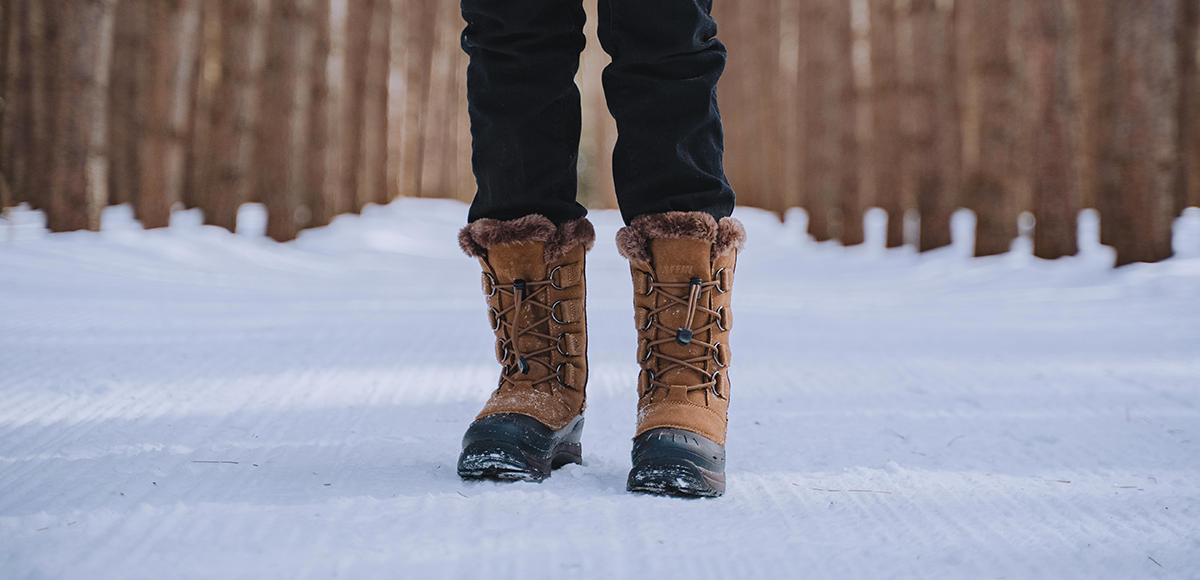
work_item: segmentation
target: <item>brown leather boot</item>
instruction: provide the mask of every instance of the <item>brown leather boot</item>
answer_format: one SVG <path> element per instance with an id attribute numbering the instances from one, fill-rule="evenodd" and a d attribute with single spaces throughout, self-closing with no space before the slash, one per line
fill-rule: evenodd
<path id="1" fill-rule="evenodd" d="M 639 334 L 638 359 L 642 368 L 639 378 L 638 425 L 633 447 L 633 466 L 626 485 L 630 491 L 686 496 L 719 496 L 725 492 L 724 453 L 730 385 L 726 372 L 730 363 L 729 331 L 732 327 L 731 295 L 736 256 L 746 237 L 741 223 L 729 217 L 719 221 L 702 212 L 669 212 L 639 216 L 617 234 L 618 249 L 630 261 L 634 287 L 635 321 Z"/>
<path id="2" fill-rule="evenodd" d="M 465 434 L 458 467 L 461 478 L 540 481 L 561 465 L 581 462 L 581 436 L 587 376 L 587 342 L 585 308 L 585 255 L 594 243 L 594 228 L 583 218 L 556 226 L 544 216 L 532 215 L 507 221 L 481 219 L 461 229 L 459 240 L 464 252 L 479 259 L 483 269 L 483 288 L 489 308 L 488 319 L 496 335 L 496 357 L 503 366 L 497 389 Z"/>

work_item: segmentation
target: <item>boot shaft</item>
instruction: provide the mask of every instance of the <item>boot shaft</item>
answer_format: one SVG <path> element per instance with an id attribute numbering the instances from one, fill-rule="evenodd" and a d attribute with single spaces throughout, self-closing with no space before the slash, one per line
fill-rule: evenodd
<path id="1" fill-rule="evenodd" d="M 639 217 L 618 235 L 618 247 L 630 261 L 634 287 L 635 321 L 639 334 L 638 359 L 642 369 L 639 379 L 638 435 L 657 428 L 678 428 L 697 433 L 724 445 L 730 385 L 726 372 L 730 362 L 729 333 L 732 327 L 732 288 L 737 252 L 744 240 L 744 230 L 735 219 L 716 220 L 706 214 L 673 212 Z"/>
<path id="2" fill-rule="evenodd" d="M 489 322 L 496 336 L 496 356 L 502 367 L 498 386 L 478 418 L 503 413 L 514 413 L 532 417 L 552 429 L 562 429 L 584 411 L 587 370 L 585 255 L 594 240 L 594 229 L 583 219 L 556 226 L 543 217 L 534 215 L 511 221 L 480 220 L 469 225 L 460 234 L 460 244 L 467 253 L 478 258 L 482 267 L 483 291 L 487 298 Z"/>

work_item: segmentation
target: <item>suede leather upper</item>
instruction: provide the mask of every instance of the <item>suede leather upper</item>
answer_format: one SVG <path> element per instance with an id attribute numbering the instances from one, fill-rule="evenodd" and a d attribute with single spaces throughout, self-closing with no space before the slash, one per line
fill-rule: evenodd
<path id="1" fill-rule="evenodd" d="M 566 224 L 548 232 L 542 227 L 528 227 L 530 219 L 514 225 L 514 221 L 489 223 L 485 232 L 463 230 L 464 250 L 478 257 L 483 271 L 483 286 L 489 308 L 489 319 L 497 338 L 496 359 L 504 366 L 498 386 L 477 418 L 509 412 L 528 416 L 555 430 L 565 428 L 586 406 L 587 358 L 585 256 L 594 236 L 589 223 L 572 223 L 566 237 L 559 235 Z M 514 308 L 517 297 L 516 284 L 527 284 L 520 308 Z M 522 373 L 517 360 L 517 352 L 527 354 L 528 368 Z M 518 230 L 503 230 L 508 225 L 520 226 Z M 488 248 L 482 244 L 500 241 Z M 514 328 L 521 334 L 513 337 Z"/>

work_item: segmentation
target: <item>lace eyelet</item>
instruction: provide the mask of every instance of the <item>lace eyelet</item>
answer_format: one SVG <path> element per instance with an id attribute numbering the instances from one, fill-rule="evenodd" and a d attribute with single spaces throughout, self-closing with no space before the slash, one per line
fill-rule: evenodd
<path id="1" fill-rule="evenodd" d="M 557 315 L 557 308 L 563 301 L 558 299 L 551 307 L 550 314 L 551 312 L 551 318 L 556 324 L 564 325 L 568 323 L 559 319 Z"/>
<path id="2" fill-rule="evenodd" d="M 720 268 L 714 275 L 714 280 L 716 283 L 716 288 L 719 293 L 725 293 L 729 290 L 724 287 L 722 275 L 725 270 L 724 268 Z"/>
<path id="3" fill-rule="evenodd" d="M 558 353 L 562 356 L 566 357 L 570 357 L 570 354 L 562 350 L 562 346 L 565 340 L 567 335 L 565 333 L 559 335 L 556 344 L 556 349 Z"/>
<path id="4" fill-rule="evenodd" d="M 499 314 L 499 310 L 493 307 L 489 307 L 489 322 L 493 331 L 498 331 L 500 327 L 501 323 Z"/>
<path id="5" fill-rule="evenodd" d="M 646 344 L 645 351 L 645 355 L 639 360 L 639 364 L 644 364 L 649 361 L 653 353 L 652 348 L 648 345 L 648 341 L 644 341 L 643 344 Z"/>
<path id="6" fill-rule="evenodd" d="M 644 332 L 648 330 L 653 326 L 655 319 L 655 315 L 647 315 L 645 325 L 639 329 L 640 332 Z"/>
<path id="7" fill-rule="evenodd" d="M 646 273 L 646 291 L 643 296 L 650 296 L 653 292 L 653 285 L 656 281 L 653 275 L 649 273 Z"/>
<path id="8" fill-rule="evenodd" d="M 497 282 L 494 276 L 487 272 L 483 273 L 487 280 L 487 287 L 491 290 L 484 296 L 489 298 L 495 295 Z"/>
<path id="9" fill-rule="evenodd" d="M 715 396 L 723 400 L 726 399 L 724 395 L 718 387 L 721 382 L 721 376 L 720 371 L 716 371 L 710 376 L 710 380 L 714 383 L 710 389 Z"/>
<path id="10" fill-rule="evenodd" d="M 726 309 L 722 306 L 717 308 L 716 322 L 718 329 L 722 331 L 727 331 L 728 329 L 724 324 L 725 319 L 724 314 Z"/>
<path id="11" fill-rule="evenodd" d="M 656 379 L 654 371 L 649 369 L 643 369 L 642 373 L 639 377 L 639 388 L 643 384 L 641 377 L 645 377 L 644 381 L 645 387 L 639 394 L 639 398 L 646 396 L 653 391 L 654 387 L 653 383 Z"/>
<path id="12" fill-rule="evenodd" d="M 572 388 L 567 384 L 562 380 L 562 373 L 563 367 L 569 363 L 564 362 L 556 366 L 555 372 L 555 379 L 559 384 L 565 388 Z"/>
<path id="13" fill-rule="evenodd" d="M 549 282 L 551 287 L 557 290 L 563 290 L 567 287 L 560 286 L 556 283 L 555 279 L 555 275 L 564 265 L 559 265 L 552 269 L 548 277 Z"/>
<path id="14" fill-rule="evenodd" d="M 716 342 L 712 351 L 712 358 L 715 363 L 721 368 L 726 368 L 728 363 L 723 363 L 720 359 L 720 347 L 723 345 L 719 342 Z"/>

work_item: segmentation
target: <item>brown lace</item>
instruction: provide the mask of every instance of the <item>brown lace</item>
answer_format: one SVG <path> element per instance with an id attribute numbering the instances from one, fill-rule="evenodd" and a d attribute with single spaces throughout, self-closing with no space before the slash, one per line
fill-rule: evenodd
<path id="1" fill-rule="evenodd" d="M 574 390 L 578 390 L 561 380 L 563 365 L 554 366 L 546 360 L 551 352 L 557 349 L 561 352 L 565 335 L 555 336 L 533 330 L 555 318 L 554 306 L 545 304 L 545 294 L 553 284 L 553 280 L 527 281 L 518 279 L 511 284 L 493 284 L 494 290 L 501 293 L 501 305 L 505 296 L 512 296 L 512 305 L 502 310 L 493 309 L 498 326 L 508 317 L 508 337 L 502 342 L 505 353 L 500 362 L 505 367 L 501 377 L 501 387 L 515 382 L 514 376 L 528 374 L 531 369 L 530 362 L 536 363 L 551 372 L 547 376 L 531 381 L 534 386 L 551 381 L 556 381 L 561 385 Z M 546 340 L 550 346 L 528 352 L 522 352 L 519 339 L 526 335 Z M 522 307 L 527 304 L 533 308 L 544 310 L 545 315 L 525 325 L 520 324 Z"/>
<path id="2" fill-rule="evenodd" d="M 647 324 L 643 331 L 658 330 L 654 335 L 667 337 L 648 341 L 646 358 L 641 362 L 648 363 L 655 358 L 668 363 L 658 373 L 648 370 L 648 386 L 642 396 L 652 395 L 658 388 L 667 388 L 672 385 L 658 380 L 656 376 L 665 376 L 674 370 L 687 369 L 711 379 L 705 382 L 687 386 L 688 392 L 704 389 L 706 405 L 709 392 L 720 398 L 725 397 L 717 388 L 719 371 L 709 374 L 706 368 L 700 365 L 720 356 L 719 345 L 699 340 L 694 337 L 719 327 L 721 312 L 700 305 L 704 294 L 713 290 L 723 292 L 718 279 L 707 283 L 695 277 L 688 282 L 668 283 L 655 281 L 650 278 L 648 294 L 656 293 L 668 299 L 665 304 L 647 313 Z M 673 342 L 686 346 L 694 344 L 703 347 L 703 353 L 691 358 L 681 359 L 661 352 L 656 347 Z M 658 314 L 677 305 L 686 305 L 687 315 L 683 326 L 679 328 L 669 328 L 658 321 Z M 706 324 L 698 327 L 694 326 L 696 314 L 706 315 L 710 321 Z M 686 291 L 686 299 L 670 291 Z"/>

